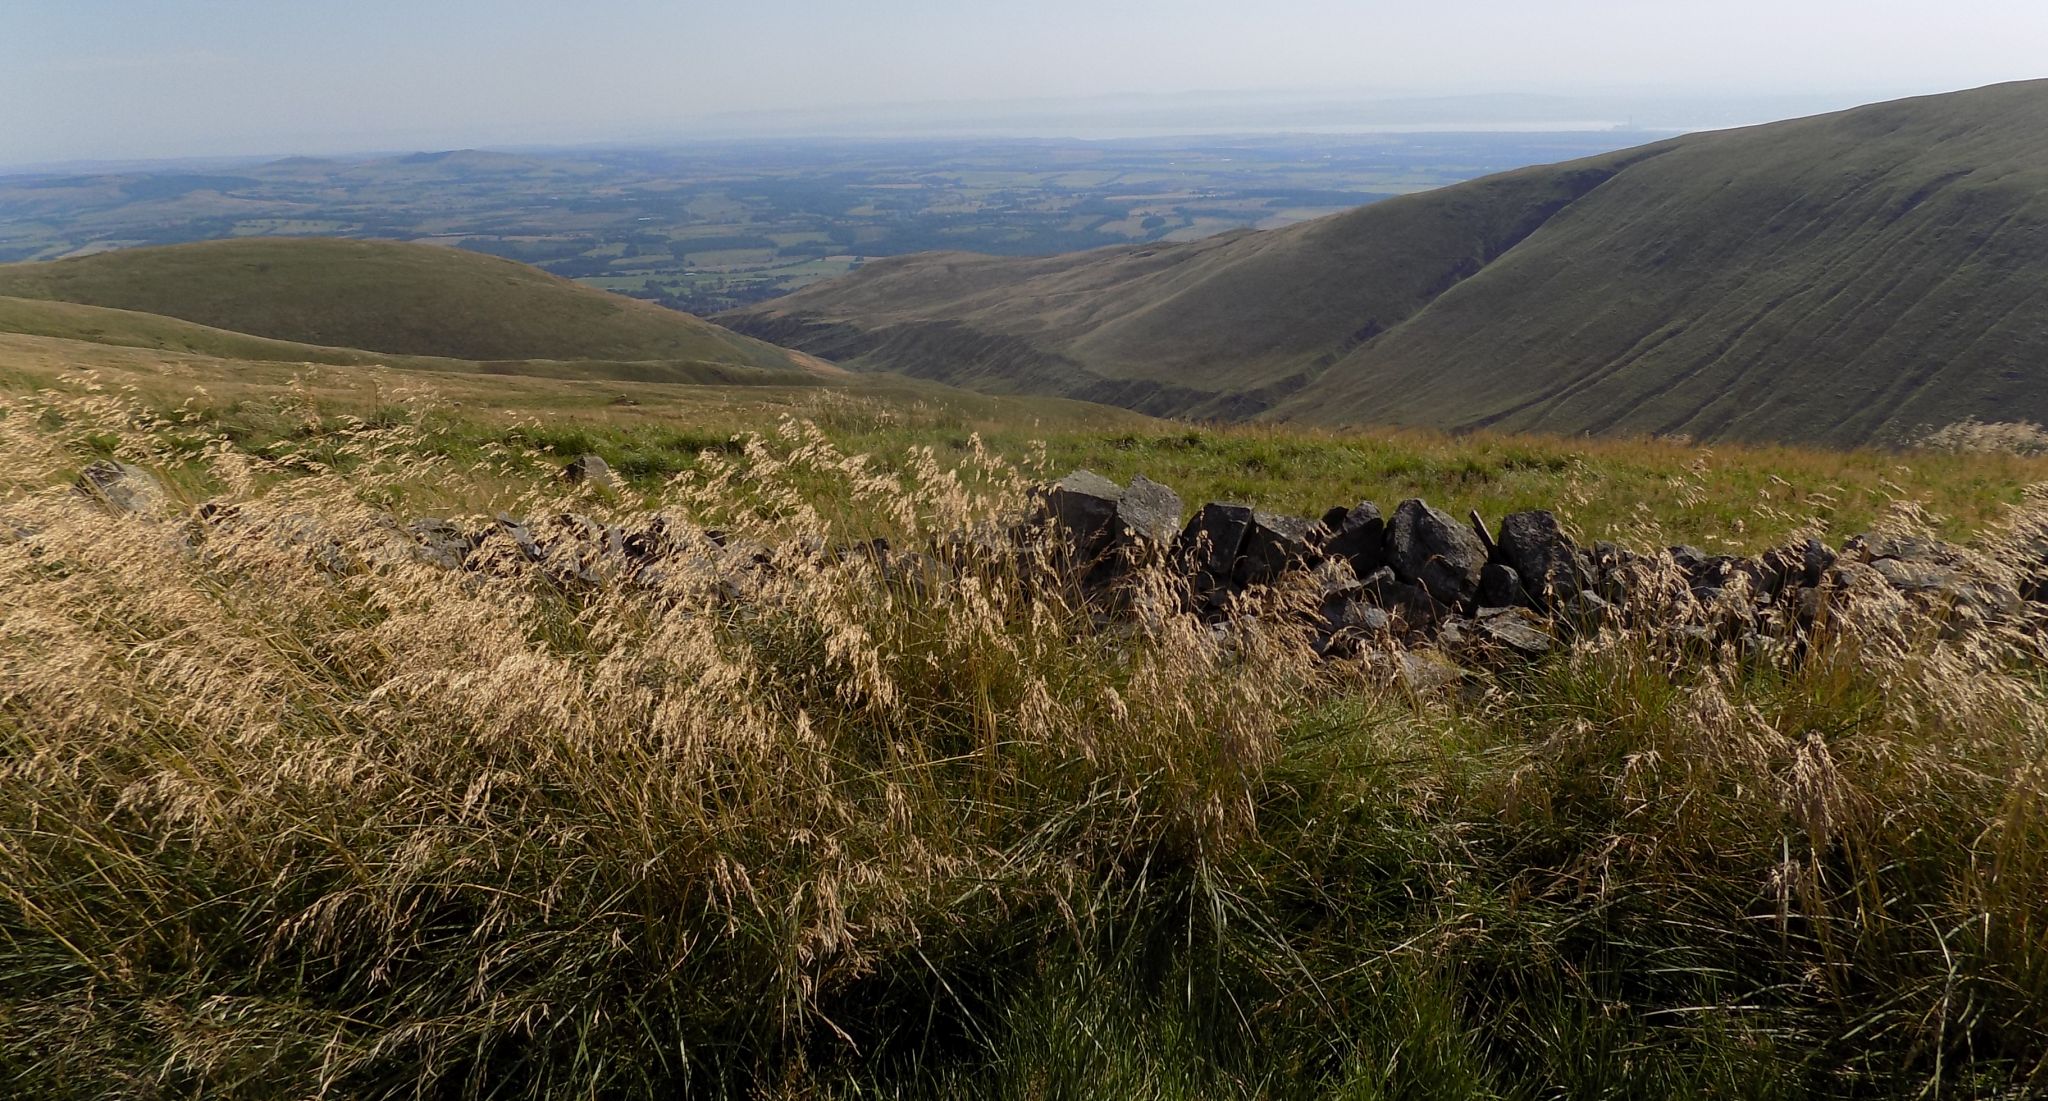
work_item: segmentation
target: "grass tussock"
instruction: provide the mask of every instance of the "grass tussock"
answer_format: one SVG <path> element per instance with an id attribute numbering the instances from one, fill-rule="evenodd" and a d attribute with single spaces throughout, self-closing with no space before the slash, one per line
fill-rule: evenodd
<path id="1" fill-rule="evenodd" d="M 2048 432 L 2040 424 L 2029 421 L 1987 422 L 1970 417 L 1929 433 L 1923 442 L 1924 446 L 1934 450 L 1979 454 L 2003 454 L 2038 456 L 2048 452 Z"/>
<path id="2" fill-rule="evenodd" d="M 1166 578 L 1141 574 L 1117 623 L 1024 578 L 995 527 L 1021 503 L 1028 474 L 969 444 L 965 462 L 918 451 L 885 464 L 847 453 L 801 422 L 704 459 L 653 499 L 675 549 L 655 572 L 575 580 L 493 538 L 462 573 L 420 563 L 384 508 L 430 485 L 452 500 L 509 469 L 437 459 L 404 417 L 362 424 L 315 454 L 261 456 L 113 397 L 13 400 L 0 418 L 0 1083 L 24 1097 L 1254 1097 L 2029 1096 L 2048 1088 L 2048 718 L 2035 620 L 1958 635 L 1887 594 L 1846 590 L 1802 648 L 1705 653 L 1650 627 L 1589 637 L 1547 660 L 1432 691 L 1388 675 L 1381 659 L 1322 665 L 1281 614 L 1219 636 L 1175 608 Z M 206 522 L 116 517 L 62 485 L 89 455 L 171 468 L 220 506 Z M 521 514 L 639 521 L 601 496 L 532 483 Z M 937 553 L 908 569 L 870 555 L 817 553 L 882 524 Z M 2045 513 L 2020 509 L 2007 538 L 2027 538 Z"/>

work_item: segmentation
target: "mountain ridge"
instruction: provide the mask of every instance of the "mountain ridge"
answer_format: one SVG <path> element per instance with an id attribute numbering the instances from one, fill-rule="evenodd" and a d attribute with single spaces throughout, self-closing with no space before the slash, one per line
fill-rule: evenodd
<path id="1" fill-rule="evenodd" d="M 1921 429 L 1971 417 L 2048 419 L 2048 377 L 2027 365 L 2048 359 L 2048 80 L 1897 101 L 1769 125 L 1688 135 L 1597 157 L 1503 173 L 1289 227 L 1182 245 L 1123 248 L 1024 261 L 936 254 L 879 261 L 848 277 L 721 317 L 734 327 L 851 363 L 994 389 L 1063 393 L 1170 415 L 1566 432 L 1655 433 L 1842 443 L 1901 442 Z"/>

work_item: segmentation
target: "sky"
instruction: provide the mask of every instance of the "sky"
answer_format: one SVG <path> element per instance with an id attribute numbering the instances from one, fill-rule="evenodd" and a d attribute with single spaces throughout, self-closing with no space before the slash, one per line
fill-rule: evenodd
<path id="1" fill-rule="evenodd" d="M 69 161 L 673 140 L 745 130 L 749 119 L 790 130 L 861 130 L 868 105 L 934 105 L 879 113 L 914 129 L 920 110 L 945 116 L 949 127 L 1077 129 L 1072 119 L 1132 102 L 1128 97 L 1205 93 L 1189 109 L 1235 97 L 1380 100 L 1486 94 L 1714 99 L 1839 104 L 2048 76 L 2048 4 L 2040 0 L 1369 0 L 718 0 L 0 0 L 0 166 Z M 1047 116 L 1043 100 L 1076 100 Z"/>

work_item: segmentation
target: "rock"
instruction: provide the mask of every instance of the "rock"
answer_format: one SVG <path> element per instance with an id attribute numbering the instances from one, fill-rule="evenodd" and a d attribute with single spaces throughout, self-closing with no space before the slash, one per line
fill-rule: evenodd
<path id="1" fill-rule="evenodd" d="M 1322 610 L 1326 629 L 1332 632 L 1349 632 L 1367 634 L 1379 634 L 1391 629 L 1391 618 L 1385 611 L 1361 599 L 1355 598 L 1342 598 L 1325 603 Z"/>
<path id="2" fill-rule="evenodd" d="M 644 566 L 680 555 L 701 556 L 709 552 L 721 552 L 729 541 L 726 532 L 715 529 L 700 529 L 685 521 L 681 521 L 657 513 L 636 526 L 616 529 L 620 553 L 631 562 Z M 821 554 L 825 548 L 820 541 L 816 548 Z"/>
<path id="3" fill-rule="evenodd" d="M 1379 509 L 1373 502 L 1365 501 L 1349 509 L 1335 509 L 1323 520 L 1328 533 L 1322 550 L 1326 555 L 1348 561 L 1357 577 L 1367 577 L 1385 565 L 1385 524 Z"/>
<path id="4" fill-rule="evenodd" d="M 1313 545 L 1317 523 L 1306 518 L 1274 514 L 1255 510 L 1245 535 L 1233 579 L 1243 586 L 1272 584 L 1287 572 L 1310 565 L 1319 557 Z"/>
<path id="5" fill-rule="evenodd" d="M 1476 594 L 1487 555 L 1484 545 L 1470 529 L 1417 498 L 1402 502 L 1387 527 L 1386 542 L 1387 562 L 1401 579 L 1421 588 L 1434 602 L 1446 607 L 1469 605 Z"/>
<path id="6" fill-rule="evenodd" d="M 1484 642 L 1502 651 L 1525 657 L 1536 657 L 1547 653 L 1553 648 L 1554 640 L 1534 613 L 1521 607 L 1481 608 L 1472 624 L 1473 633 Z"/>
<path id="7" fill-rule="evenodd" d="M 1949 549 L 1938 541 L 1918 536 L 1872 532 L 1866 532 L 1851 538 L 1844 546 L 1842 555 L 1858 561 L 1867 562 L 1883 559 L 1916 560 L 1926 558 L 1943 558 L 1948 556 Z"/>
<path id="8" fill-rule="evenodd" d="M 1578 631 L 1594 631 L 1618 619 L 1618 610 L 1615 605 L 1597 594 L 1587 591 L 1574 594 L 1556 607 L 1557 614 L 1568 624 Z"/>
<path id="9" fill-rule="evenodd" d="M 1347 563 L 1340 559 L 1324 559 L 1312 566 L 1311 575 L 1316 584 L 1319 595 L 1326 600 L 1337 596 L 1360 598 L 1364 597 L 1364 585 Z"/>
<path id="10" fill-rule="evenodd" d="M 1129 535 L 1155 547 L 1164 548 L 1171 545 L 1180 527 L 1184 505 L 1178 494 L 1168 487 L 1139 474 L 1134 476 L 1119 503 L 1117 518 Z"/>
<path id="11" fill-rule="evenodd" d="M 1699 649 L 1712 650 L 1716 644 L 1716 633 L 1709 627 L 1701 625 L 1679 625 L 1669 629 L 1670 636 L 1688 649 Z"/>
<path id="12" fill-rule="evenodd" d="M 260 526 L 263 532 L 275 545 L 304 552 L 318 568 L 330 574 L 345 575 L 358 572 L 359 567 L 333 528 L 321 517 L 306 513 L 287 513 L 271 517 Z"/>
<path id="13" fill-rule="evenodd" d="M 1858 593 L 1871 594 L 1889 587 L 1889 582 L 1873 566 L 1846 554 L 1828 573 L 1824 584 L 1831 591 L 1837 593 Z"/>
<path id="14" fill-rule="evenodd" d="M 1554 514 L 1548 511 L 1538 510 L 1510 514 L 1502 519 L 1495 560 L 1515 571 L 1529 600 L 1541 608 L 1568 598 L 1583 589 L 1590 581 L 1588 565 L 1584 556 L 1563 531 Z"/>
<path id="15" fill-rule="evenodd" d="M 1320 610 L 1322 622 L 1318 626 L 1314 648 L 1318 656 L 1336 658 L 1356 655 L 1363 640 L 1384 635 L 1391 629 L 1391 617 L 1383 610 L 1358 597 L 1340 596 L 1325 600 Z"/>
<path id="16" fill-rule="evenodd" d="M 928 545 L 928 551 L 938 562 L 944 572 L 958 577 L 975 576 L 990 584 L 1006 585 L 1015 579 L 1020 543 L 1019 533 L 997 521 L 982 521 L 935 537 Z"/>
<path id="17" fill-rule="evenodd" d="M 621 488 L 621 482 L 603 458 L 595 454 L 582 454 L 569 463 L 563 472 L 563 479 L 573 484 L 582 484 L 609 491 L 616 491 Z"/>
<path id="18" fill-rule="evenodd" d="M 74 483 L 75 491 L 101 503 L 116 513 L 141 516 L 161 516 L 168 508 L 168 496 L 161 482 L 148 470 L 131 464 L 110 460 L 98 460 L 84 468 Z"/>
<path id="19" fill-rule="evenodd" d="M 1803 556 L 1797 548 L 1779 548 L 1765 552 L 1760 558 L 1743 560 L 1738 566 L 1738 572 L 1748 579 L 1751 590 L 1760 605 L 1775 602 L 1783 595 L 1788 586 L 1798 581 L 1804 575 Z"/>
<path id="20" fill-rule="evenodd" d="M 1481 578 L 1476 598 L 1481 607 L 1500 607 L 1528 603 L 1530 599 L 1525 591 L 1518 572 L 1513 568 L 1497 562 L 1489 562 L 1482 570 Z"/>
<path id="21" fill-rule="evenodd" d="M 1383 567 L 1361 581 L 1361 586 L 1367 599 L 1384 609 L 1401 614 L 1404 619 L 1413 624 L 1426 624 L 1434 618 L 1438 607 L 1421 589 L 1400 579 L 1391 567 Z"/>
<path id="22" fill-rule="evenodd" d="M 1352 572 L 1350 566 L 1341 559 L 1329 559 L 1317 565 L 1315 575 L 1320 596 L 1317 627 L 1320 631 L 1331 634 L 1384 631 L 1391 623 L 1387 613 L 1372 603 L 1364 585 Z"/>
<path id="23" fill-rule="evenodd" d="M 1792 603 L 1795 622 L 1801 629 L 1810 630 L 1820 618 L 1826 602 L 1824 590 L 1818 585 L 1798 588 Z"/>
<path id="24" fill-rule="evenodd" d="M 1929 556 L 1915 559 L 1877 558 L 1868 565 L 1895 589 L 1929 603 L 1969 611 L 1984 618 L 2015 614 L 2023 600 L 2019 591 L 2003 583 L 1967 574 L 1958 566 L 1934 560 L 1928 551 Z"/>
<path id="25" fill-rule="evenodd" d="M 1693 597 L 1705 604 L 1719 600 L 1723 592 L 1738 574 L 1738 558 L 1726 555 L 1712 555 L 1690 545 L 1678 545 L 1668 549 L 1668 555 L 1673 563 L 1685 577 Z"/>
<path id="26" fill-rule="evenodd" d="M 1914 598 L 1924 608 L 1937 608 L 1949 612 L 1964 612 L 1979 620 L 1991 620 L 2019 612 L 2024 599 L 2023 590 L 1973 568 L 1965 553 L 1941 541 L 1916 536 L 1867 533 L 1850 539 L 1828 575 L 1838 589 L 1869 588 L 1872 577 L 1896 591 Z M 1950 625 L 1960 630 L 1963 624 Z"/>
<path id="27" fill-rule="evenodd" d="M 1411 693 L 1422 694 L 1433 692 L 1459 684 L 1471 675 L 1467 670 L 1438 655 L 1405 650 L 1396 651 L 1393 657 L 1393 670 L 1395 681 Z"/>
<path id="28" fill-rule="evenodd" d="M 562 513 L 551 518 L 544 529 L 549 575 L 561 583 L 599 584 L 630 570 L 633 564 L 624 551 L 624 536 L 619 528 L 576 513 Z"/>
<path id="29" fill-rule="evenodd" d="M 1690 545 L 1680 544 L 1667 548 L 1667 556 L 1682 571 L 1691 575 L 1703 568 L 1711 556 L 1699 548 Z"/>
<path id="30" fill-rule="evenodd" d="M 445 519 L 433 518 L 419 518 L 405 525 L 405 530 L 415 543 L 417 556 L 420 560 L 442 568 L 453 570 L 462 568 L 475 545 L 475 541 L 457 525 Z"/>
<path id="31" fill-rule="evenodd" d="M 524 522 L 500 511 L 494 518 L 495 531 L 508 540 L 521 557 L 530 562 L 541 562 L 545 557 L 544 550 L 535 539 Z"/>
<path id="32" fill-rule="evenodd" d="M 907 551 L 888 554 L 884 543 L 883 576 L 886 583 L 918 600 L 924 600 L 937 588 L 943 575 L 942 564 L 937 557 L 915 551 Z"/>
<path id="33" fill-rule="evenodd" d="M 1083 560 L 1093 560 L 1107 544 L 1114 532 L 1117 516 L 1117 506 L 1123 495 L 1123 488 L 1110 480 L 1087 470 L 1077 470 L 1052 485 L 1043 495 L 1047 517 L 1059 527 L 1076 557 Z"/>
<path id="34" fill-rule="evenodd" d="M 1937 592 L 1955 587 L 1959 579 L 1958 571 L 1952 567 L 1932 560 L 1918 559 L 1912 560 L 1884 557 L 1871 560 L 1869 566 L 1894 587 L 1904 592 Z"/>
<path id="35" fill-rule="evenodd" d="M 1175 546 L 1175 558 L 1187 572 L 1192 593 L 1198 602 L 1209 604 L 1231 587 L 1244 542 L 1253 522 L 1253 509 L 1243 506 L 1211 502 L 1199 509 L 1178 536 Z"/>
<path id="36" fill-rule="evenodd" d="M 239 553 L 236 545 L 246 548 L 261 544 L 301 553 L 322 571 L 340 576 L 360 571 L 352 549 L 326 519 L 314 513 L 278 510 L 257 502 L 246 506 L 206 502 L 193 513 L 206 532 L 205 551 L 209 557 L 227 557 Z M 376 535 L 382 525 L 357 533 L 359 537 Z"/>
<path id="37" fill-rule="evenodd" d="M 878 537 L 872 539 L 848 543 L 832 544 L 825 547 L 822 553 L 825 560 L 837 563 L 867 562 L 886 570 L 892 561 L 891 545 L 886 538 Z"/>
<path id="38" fill-rule="evenodd" d="M 1801 585 L 1810 588 L 1821 585 L 1828 572 L 1836 563 L 1838 556 L 1817 538 L 1808 538 L 1801 551 L 1802 567 Z"/>
<path id="39" fill-rule="evenodd" d="M 1138 475 L 1128 490 L 1091 471 L 1077 470 L 1043 491 L 1043 518 L 1053 523 L 1058 530 L 1064 569 L 1076 572 L 1085 583 L 1102 583 L 1119 574 L 1126 554 L 1162 551 L 1171 544 L 1180 525 L 1182 502 L 1171 489 Z"/>

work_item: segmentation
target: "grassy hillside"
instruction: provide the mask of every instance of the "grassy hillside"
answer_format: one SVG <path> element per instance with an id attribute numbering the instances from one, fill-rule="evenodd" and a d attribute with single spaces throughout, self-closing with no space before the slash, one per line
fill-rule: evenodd
<path id="1" fill-rule="evenodd" d="M 0 295 L 81 303 L 160 315 L 265 338 L 386 353 L 482 360 L 698 361 L 770 369 L 802 368 L 788 353 L 690 316 L 575 284 L 513 261 L 451 249 L 388 242 L 295 238 L 230 240 L 110 252 L 70 260 L 0 266 Z"/>
<path id="2" fill-rule="evenodd" d="M 154 314 L 51 300 L 0 297 L 0 333 L 139 349 L 185 353 L 222 360 L 343 366 L 380 365 L 419 371 L 698 384 L 759 385 L 802 385 L 818 383 L 822 373 L 793 366 L 771 369 L 718 361 L 692 360 L 619 361 L 596 359 L 530 359 L 479 361 L 430 356 L 386 354 L 258 337 Z M 79 363 L 94 360 L 94 353 L 74 349 L 70 356 Z"/>
<path id="3" fill-rule="evenodd" d="M 855 363 L 995 388 L 1074 394 L 1162 413 L 1576 432 L 1648 432 L 1847 443 L 1893 441 L 1963 418 L 2048 420 L 2048 189 L 2048 81 L 1910 100 L 1762 127 L 1695 135 L 1604 157 L 1495 176 L 1281 230 L 1179 246 L 1115 249 L 1035 261 L 930 255 L 872 264 L 860 273 L 727 318 L 737 328 Z"/>
<path id="4" fill-rule="evenodd" d="M 1535 169 L 1501 175 L 1443 191 L 1389 199 L 1345 214 L 1271 232 L 1230 234 L 1181 245 L 1144 245 L 1022 261 L 946 252 L 873 261 L 856 275 L 722 317 L 738 329 L 843 361 L 1005 391 L 1056 392 L 1165 414 L 1231 416 L 1254 414 L 1313 378 L 1336 357 L 1410 316 L 1446 288 L 1510 248 L 1549 216 L 1641 153 L 1585 161 L 1569 170 Z"/>
<path id="5" fill-rule="evenodd" d="M 1449 425 L 1857 441 L 1902 437 L 1966 418 L 2048 420 L 2048 81 L 1888 104 L 1759 129 L 1691 138 L 1624 173 L 1396 332 L 1347 357 L 1279 413 L 1324 421 L 1376 416 Z"/>
<path id="6" fill-rule="evenodd" d="M 835 445 L 894 472 L 913 468 L 927 451 L 944 467 L 970 464 L 984 451 L 1046 474 L 1087 467 L 1124 482 L 1139 473 L 1164 481 L 1192 500 L 1232 500 L 1299 515 L 1319 515 L 1332 503 L 1422 496 L 1460 516 L 1470 508 L 1495 518 L 1520 509 L 1553 508 L 1585 539 L 1688 542 L 1717 551 L 1759 552 L 1811 527 L 1836 538 L 1864 530 L 1903 500 L 1921 503 L 1940 532 L 1958 538 L 1980 532 L 2022 500 L 2026 486 L 2048 482 L 2048 457 L 1742 445 L 1702 448 L 1671 440 L 1562 438 L 1498 432 L 1453 435 L 1429 429 L 1365 430 L 1270 424 L 1193 426 L 1067 399 L 989 395 L 888 375 L 826 380 L 756 373 L 743 385 L 676 385 L 656 380 L 417 370 L 394 358 L 389 367 L 227 360 L 203 355 L 0 333 L 0 393 L 76 389 L 89 378 L 224 433 L 250 448 L 305 447 L 336 454 L 350 425 L 400 418 L 430 426 L 424 445 L 436 454 L 480 460 L 506 449 L 546 448 L 557 457 L 595 451 L 646 489 L 699 466 L 705 449 L 724 454 L 737 433 L 773 435 L 786 420 L 815 424 Z M 520 507 L 511 496 L 469 506 Z M 815 505 L 837 514 L 849 503 L 819 500 Z"/>

